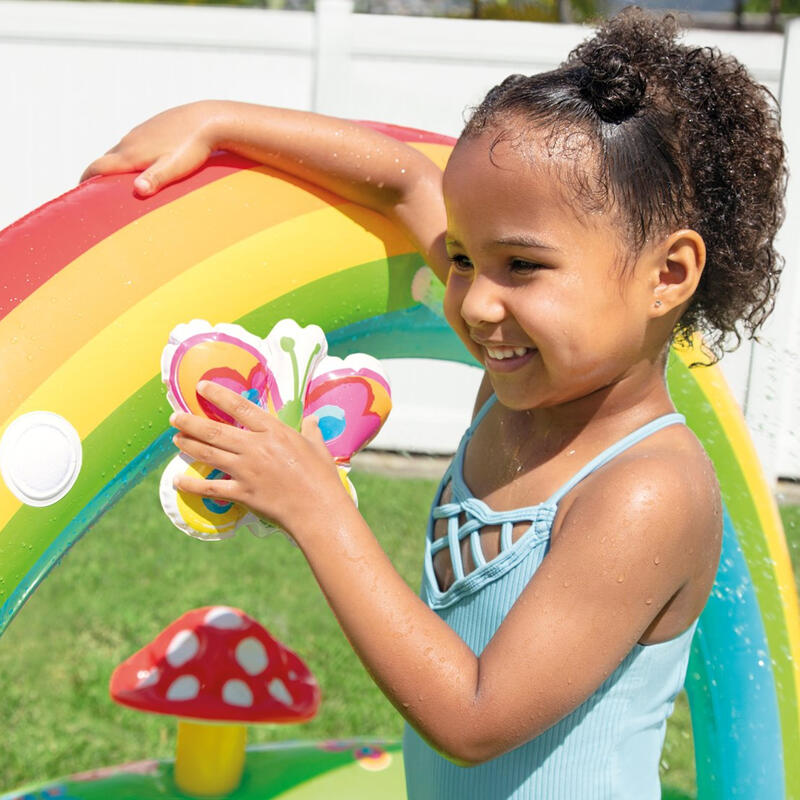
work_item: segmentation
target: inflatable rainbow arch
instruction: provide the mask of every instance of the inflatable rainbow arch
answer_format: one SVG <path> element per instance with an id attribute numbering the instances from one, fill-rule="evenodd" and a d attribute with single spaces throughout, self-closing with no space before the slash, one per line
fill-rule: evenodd
<path id="1" fill-rule="evenodd" d="M 52 411 L 69 421 L 80 437 L 83 464 L 75 483 L 57 503 L 44 508 L 24 504 L 0 481 L 0 632 L 66 551 L 110 505 L 173 451 L 158 361 L 171 328 L 193 318 L 239 323 L 261 337 L 283 316 L 323 326 L 335 356 L 358 350 L 380 357 L 425 357 L 465 361 L 470 360 L 433 305 L 417 290 L 424 265 L 407 240 L 382 217 L 321 190 L 232 156 L 220 154 L 198 173 L 146 200 L 133 197 L 131 175 L 97 178 L 30 214 L 0 234 L 0 435 L 25 412 Z M 736 796 L 766 800 L 800 797 L 800 624 L 794 581 L 779 517 L 739 411 L 717 368 L 689 369 L 692 352 L 672 353 L 668 376 L 674 400 L 713 458 L 725 499 L 725 525 L 722 560 L 714 590 L 696 632 L 687 680 L 695 742 L 699 797 L 723 800 Z M 413 145 L 443 166 L 453 140 L 419 131 L 381 126 L 382 130 Z"/>

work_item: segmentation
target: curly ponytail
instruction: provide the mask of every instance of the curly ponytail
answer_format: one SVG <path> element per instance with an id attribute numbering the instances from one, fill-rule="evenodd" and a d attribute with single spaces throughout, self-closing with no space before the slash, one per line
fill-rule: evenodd
<path id="1" fill-rule="evenodd" d="M 630 56 L 624 48 L 615 44 L 606 44 L 598 47 L 581 59 L 584 68 L 579 72 L 579 88 L 581 96 L 590 104 L 602 121 L 612 123 L 619 123 L 631 117 L 640 109 L 645 97 L 646 79 L 644 75 L 632 62 Z"/>

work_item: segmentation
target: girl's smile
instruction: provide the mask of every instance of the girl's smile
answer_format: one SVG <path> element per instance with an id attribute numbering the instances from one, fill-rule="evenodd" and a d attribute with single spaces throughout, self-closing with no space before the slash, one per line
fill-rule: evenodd
<path id="1" fill-rule="evenodd" d="M 485 355 L 483 361 L 485 367 L 494 372 L 513 372 L 528 363 L 535 355 L 537 351 L 533 348 L 522 346 L 511 346 L 502 344 L 484 343 L 477 343 L 484 348 Z"/>

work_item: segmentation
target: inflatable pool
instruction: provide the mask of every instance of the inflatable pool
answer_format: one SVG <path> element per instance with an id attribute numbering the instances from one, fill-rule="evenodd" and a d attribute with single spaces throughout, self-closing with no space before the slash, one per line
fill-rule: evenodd
<path id="1" fill-rule="evenodd" d="M 220 154 L 198 173 L 146 200 L 133 197 L 130 175 L 95 179 L 29 215 L 0 233 L 0 260 L 5 270 L 0 295 L 0 435 L 6 434 L 0 501 L 0 633 L 55 564 L 104 510 L 173 452 L 158 361 L 170 331 L 179 322 L 195 318 L 235 322 L 262 337 L 284 316 L 325 329 L 332 354 L 343 356 L 358 349 L 378 357 L 424 357 L 469 362 L 469 357 L 442 319 L 430 273 L 405 238 L 382 217 L 321 190 L 236 157 Z M 714 461 L 726 502 L 723 553 L 716 584 L 696 632 L 687 680 L 696 753 L 698 792 L 700 798 L 800 798 L 800 617 L 792 572 L 780 520 L 741 415 L 718 369 L 690 369 L 693 352 L 673 352 L 668 373 L 674 399 Z M 380 126 L 444 164 L 453 141 L 427 132 Z M 317 745 L 296 750 L 298 769 L 285 771 L 292 781 L 318 774 L 312 763 L 324 752 L 322 773 L 337 773 L 342 764 Z M 6 797 L 110 797 L 86 781 L 33 788 Z M 252 771 L 247 785 L 260 797 L 359 797 L 352 788 L 280 794 Z M 25 453 L 50 447 L 49 470 L 35 472 Z M 402 781 L 392 787 L 362 796 L 402 797 Z M 120 789 L 113 797 L 173 796 L 151 795 Z M 168 767 L 159 766 L 154 773 L 163 786 Z M 388 747 L 394 770 L 399 755 Z M 367 773 L 356 763 L 359 780 Z"/>

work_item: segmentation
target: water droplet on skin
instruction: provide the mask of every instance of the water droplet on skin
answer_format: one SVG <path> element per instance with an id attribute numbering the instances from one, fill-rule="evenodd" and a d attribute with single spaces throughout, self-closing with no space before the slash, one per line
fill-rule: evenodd
<path id="1" fill-rule="evenodd" d="M 617 580 L 618 583 L 622 583 L 624 580 L 624 575 L 619 575 L 616 580 Z"/>
<path id="2" fill-rule="evenodd" d="M 650 605 L 651 605 L 653 601 L 652 598 L 648 598 L 645 600 L 645 604 L 649 606 Z"/>
<path id="3" fill-rule="evenodd" d="M 661 561 L 661 560 L 660 556 L 656 555 L 653 560 L 653 562 L 655 565 L 659 565 Z"/>
<path id="4" fill-rule="evenodd" d="M 564 588 L 568 588 L 570 586 L 570 582 L 568 581 L 564 581 L 563 584 Z"/>

